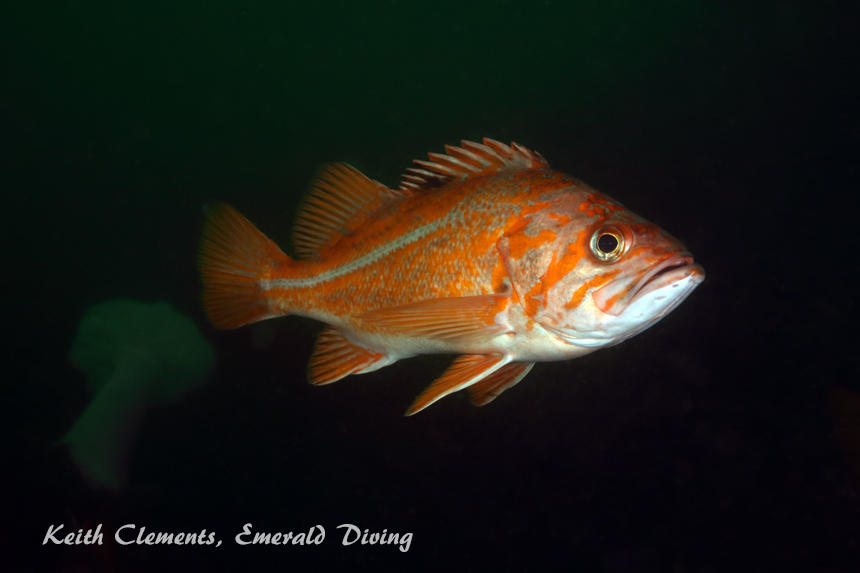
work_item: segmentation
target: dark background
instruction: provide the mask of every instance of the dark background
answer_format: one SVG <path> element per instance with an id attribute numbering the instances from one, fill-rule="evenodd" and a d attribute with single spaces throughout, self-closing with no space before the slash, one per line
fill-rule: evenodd
<path id="1" fill-rule="evenodd" d="M 0 563 L 6 571 L 98 571 L 279 570 L 310 566 L 541 570 L 547 567 L 579 571 L 856 571 L 860 565 L 860 392 L 856 354 L 859 16 L 856 3 L 680 1 L 306 2 L 133 1 L 4 4 L 0 17 L 0 188 L 2 195 L 4 406 Z M 539 364 L 524 382 L 485 408 L 474 408 L 459 393 L 408 419 L 401 413 L 451 358 L 421 357 L 319 389 L 306 384 L 305 368 L 319 324 L 293 317 L 231 332 L 213 331 L 202 316 L 193 259 L 206 201 L 226 199 L 287 250 L 297 201 L 319 163 L 340 159 L 393 187 L 412 160 L 451 143 L 485 136 L 537 149 L 558 169 L 579 177 L 680 237 L 707 271 L 709 279 L 664 321 L 626 344 L 571 362 Z M 66 357 L 78 322 L 91 304 L 118 297 L 168 301 L 200 324 L 219 357 L 211 382 L 180 403 L 150 410 L 131 455 L 128 487 L 119 495 L 90 491 L 56 444 L 90 400 L 85 379 Z M 155 531 L 217 531 L 222 547 L 118 547 L 111 532 L 127 522 Z M 237 547 L 232 540 L 249 521 L 256 531 L 295 531 L 323 524 L 328 534 L 322 547 Z M 340 546 L 337 524 L 415 534 L 408 554 L 387 546 Z M 103 547 L 40 546 L 49 524 L 104 528 Z"/>

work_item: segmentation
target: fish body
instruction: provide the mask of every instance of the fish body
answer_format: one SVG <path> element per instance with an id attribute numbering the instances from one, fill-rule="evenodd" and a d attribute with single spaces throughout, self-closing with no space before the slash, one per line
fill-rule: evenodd
<path id="1" fill-rule="evenodd" d="M 542 156 L 514 143 L 510 146 L 486 138 L 483 144 L 465 142 L 408 169 L 399 188 L 390 189 L 344 164 L 327 164 L 318 173 L 298 213 L 293 239 L 298 258 L 290 258 L 236 211 L 222 203 L 210 209 L 204 230 L 199 259 L 206 312 L 216 327 L 233 328 L 259 320 L 292 314 L 317 319 L 329 325 L 320 335 L 308 368 L 311 382 L 324 385 L 352 374 L 369 372 L 414 355 L 444 353 L 463 355 L 413 403 L 407 414 L 413 414 L 454 391 L 468 387 L 474 404 L 484 405 L 521 380 L 536 362 L 571 359 L 623 341 L 643 330 L 673 310 L 704 278 L 704 271 L 677 239 L 576 178 L 551 169 Z"/>

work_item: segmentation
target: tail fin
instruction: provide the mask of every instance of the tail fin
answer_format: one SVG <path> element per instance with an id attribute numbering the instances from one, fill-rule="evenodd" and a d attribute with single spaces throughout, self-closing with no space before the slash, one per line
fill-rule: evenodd
<path id="1" fill-rule="evenodd" d="M 210 320 L 216 328 L 230 329 L 275 316 L 271 311 L 259 285 L 259 279 L 265 278 L 272 266 L 291 261 L 274 242 L 269 239 L 236 210 L 223 202 L 206 207 L 206 218 L 199 247 L 198 264 L 203 285 L 203 305 Z"/>

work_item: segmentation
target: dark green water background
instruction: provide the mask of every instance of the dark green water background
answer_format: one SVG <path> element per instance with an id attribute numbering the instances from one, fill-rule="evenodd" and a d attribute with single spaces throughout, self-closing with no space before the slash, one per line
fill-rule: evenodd
<path id="1" fill-rule="evenodd" d="M 858 140 L 858 10 L 852 3 L 672 1 L 322 2 L 133 1 L 6 3 L 0 10 L 0 129 L 5 373 L 0 563 L 5 571 L 130 571 L 291 570 L 296 568 L 625 571 L 721 571 L 856 570 L 860 561 L 860 502 L 824 399 L 828 383 L 857 388 L 855 308 Z M 708 280 L 669 318 L 627 343 L 573 362 L 539 364 L 522 384 L 480 410 L 458 394 L 409 419 L 401 414 L 451 358 L 424 356 L 320 389 L 306 384 L 305 365 L 320 325 L 292 317 L 229 333 L 209 329 L 200 308 L 194 254 L 206 201 L 228 200 L 287 250 L 295 206 L 315 169 L 324 161 L 347 161 L 392 187 L 410 162 L 449 143 L 486 136 L 536 149 L 556 168 L 581 178 L 682 239 L 708 272 Z M 118 297 L 168 301 L 202 325 L 220 360 L 209 384 L 177 405 L 150 410 L 131 455 L 129 487 L 118 496 L 90 491 L 55 444 L 90 400 L 83 375 L 69 365 L 67 354 L 77 323 L 91 304 Z M 110 535 L 127 522 L 155 531 L 215 530 L 224 545 L 215 547 L 119 547 Z M 321 523 L 329 534 L 320 547 L 237 547 L 232 540 L 249 521 L 257 531 L 297 531 Z M 340 546 L 337 524 L 415 534 L 408 554 L 386 546 Z M 103 548 L 40 546 L 49 524 L 103 528 L 107 539 Z"/>

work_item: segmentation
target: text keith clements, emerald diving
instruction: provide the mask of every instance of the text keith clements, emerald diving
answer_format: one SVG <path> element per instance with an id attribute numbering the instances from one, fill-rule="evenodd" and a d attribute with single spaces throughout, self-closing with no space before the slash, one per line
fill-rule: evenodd
<path id="1" fill-rule="evenodd" d="M 144 526 L 139 527 L 134 524 L 126 524 L 116 530 L 113 537 L 119 545 L 208 545 L 218 547 L 222 544 L 215 532 L 209 532 L 205 529 L 194 533 L 179 533 L 147 532 Z M 281 532 L 273 533 L 253 532 L 251 523 L 246 523 L 234 539 L 237 545 L 321 545 L 326 537 L 325 528 L 321 525 L 312 526 L 307 532 Z M 413 536 L 412 532 L 402 533 L 389 532 L 386 528 L 379 532 L 372 532 L 352 524 L 341 524 L 336 528 L 343 537 L 339 540 L 343 546 L 358 545 L 397 545 L 401 552 L 408 552 Z M 49 526 L 42 545 L 50 543 L 57 545 L 103 544 L 102 523 L 93 529 L 62 532 L 64 524 Z"/>

